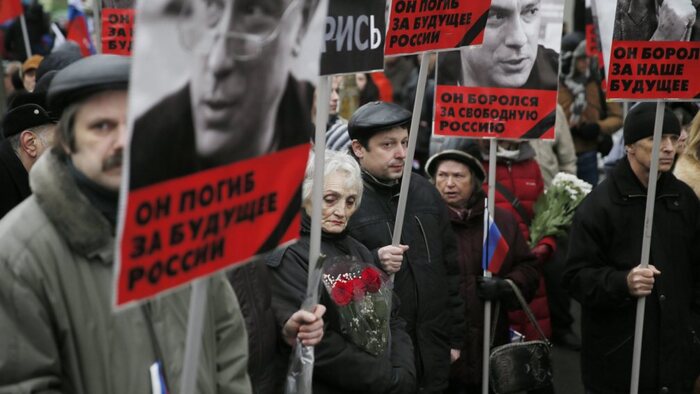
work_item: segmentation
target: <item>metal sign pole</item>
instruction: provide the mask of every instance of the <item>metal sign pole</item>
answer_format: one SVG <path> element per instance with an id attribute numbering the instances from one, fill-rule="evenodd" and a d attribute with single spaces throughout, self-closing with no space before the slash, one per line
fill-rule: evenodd
<path id="1" fill-rule="evenodd" d="M 657 104 L 656 116 L 654 126 L 652 158 L 647 191 L 646 207 L 640 267 L 646 268 L 649 263 L 651 238 L 653 222 L 654 206 L 656 194 L 656 188 L 658 176 L 659 155 L 663 121 L 665 106 L 665 102 L 659 101 Z M 646 297 L 639 297 L 637 303 L 634 342 L 632 367 L 630 391 L 631 394 L 637 394 L 639 389 L 639 384 L 642 344 Z"/>
<path id="2" fill-rule="evenodd" d="M 324 171 L 326 140 L 326 126 L 329 115 L 330 89 L 330 76 L 321 76 L 319 82 L 317 92 L 315 128 L 314 161 L 314 173 L 312 193 L 312 204 L 309 261 L 310 263 L 307 289 L 314 289 L 317 294 L 317 286 L 313 282 L 311 273 L 315 271 L 315 267 L 320 256 L 322 201 L 324 185 Z M 313 305 L 304 305 L 305 309 L 312 311 Z"/>
<path id="3" fill-rule="evenodd" d="M 491 301 L 486 300 L 484 303 L 484 319 L 482 371 L 482 394 L 489 394 L 489 370 L 491 319 Z M 489 156 L 488 188 L 487 201 L 488 212 L 495 216 L 495 193 L 496 171 L 497 158 L 496 154 L 497 144 L 497 139 L 490 139 Z M 484 239 L 486 239 L 488 231 L 488 224 L 490 220 L 487 216 L 487 212 L 485 212 L 484 227 Z M 490 271 L 484 269 L 484 277 L 490 278 L 492 275 Z M 485 249 L 488 246 L 484 244 Z"/>
<path id="4" fill-rule="evenodd" d="M 28 58 L 32 56 L 31 46 L 30 44 L 27 27 L 24 11 L 20 16 L 20 23 L 24 41 L 25 49 L 27 57 Z"/>
<path id="5" fill-rule="evenodd" d="M 195 386 L 197 374 L 197 369 L 202 340 L 202 335 L 204 320 L 204 315 L 207 304 L 207 294 L 209 285 L 209 281 L 206 277 L 193 282 L 190 300 L 184 361 L 181 380 L 181 393 L 186 394 L 191 394 L 195 393 Z"/>
<path id="6" fill-rule="evenodd" d="M 392 239 L 392 246 L 399 246 L 401 238 L 408 192 L 411 178 L 413 161 L 417 138 L 418 130 L 424 98 L 430 52 L 421 53 L 421 60 L 415 100 L 412 115 L 409 137 L 409 142 L 403 170 L 401 187 Z M 392 273 L 392 280 L 394 275 Z"/>

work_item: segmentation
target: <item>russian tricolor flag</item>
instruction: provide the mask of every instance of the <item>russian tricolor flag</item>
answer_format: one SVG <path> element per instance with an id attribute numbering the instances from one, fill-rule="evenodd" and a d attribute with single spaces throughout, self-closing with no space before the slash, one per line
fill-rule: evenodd
<path id="1" fill-rule="evenodd" d="M 88 56 L 96 53 L 95 48 L 91 41 L 86 19 L 81 2 L 81 0 L 69 0 L 68 9 L 67 39 L 76 42 L 79 46 L 83 56 Z"/>
<path id="2" fill-rule="evenodd" d="M 482 267 L 484 271 L 489 271 L 492 273 L 497 273 L 499 272 L 509 250 L 509 247 L 506 241 L 503 237 L 495 222 L 486 207 L 484 214 L 484 239 L 482 255 Z"/>
<path id="3" fill-rule="evenodd" d="M 23 8 L 20 0 L 0 0 L 0 23 L 3 23 L 9 20 L 11 20 L 19 16 L 23 13 Z"/>

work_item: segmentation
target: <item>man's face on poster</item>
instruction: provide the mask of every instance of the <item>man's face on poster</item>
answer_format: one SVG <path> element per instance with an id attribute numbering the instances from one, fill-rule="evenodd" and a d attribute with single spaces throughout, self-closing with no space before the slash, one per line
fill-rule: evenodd
<path id="1" fill-rule="evenodd" d="M 536 59 L 538 47 L 538 39 L 540 27 L 540 0 L 492 0 L 482 46 L 468 47 L 462 48 L 464 86 L 473 86 L 518 88 L 525 84 Z"/>
<path id="2" fill-rule="evenodd" d="M 195 17 L 204 24 L 205 33 L 197 39 L 191 88 L 191 96 L 195 121 L 197 154 L 209 162 L 219 164 L 255 156 L 274 149 L 274 126 L 278 106 L 286 86 L 294 47 L 297 43 L 301 33 L 303 0 L 196 0 L 200 9 L 195 9 Z"/>

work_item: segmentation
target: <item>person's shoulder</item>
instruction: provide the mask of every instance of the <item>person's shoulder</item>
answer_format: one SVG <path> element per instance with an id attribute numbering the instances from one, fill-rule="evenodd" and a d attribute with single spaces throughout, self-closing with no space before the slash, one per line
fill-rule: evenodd
<path id="1" fill-rule="evenodd" d="M 307 259 L 303 256 L 308 256 L 309 241 L 308 237 L 300 237 L 298 240 L 287 245 L 281 246 L 274 250 L 266 254 L 263 258 L 267 266 L 274 269 L 279 268 L 283 261 L 288 260 L 292 260 Z"/>
<path id="2" fill-rule="evenodd" d="M 690 185 L 686 181 L 682 180 L 677 177 L 672 173 L 667 173 L 671 178 L 671 182 L 673 186 L 678 192 L 682 197 L 682 198 L 686 200 L 688 205 L 696 211 L 700 208 L 700 201 L 698 198 L 698 196 Z"/>
<path id="3" fill-rule="evenodd" d="M 423 176 L 414 172 L 413 171 L 411 179 L 411 187 L 408 188 L 415 191 L 409 195 L 418 197 L 431 201 L 431 202 L 438 201 L 442 202 L 442 198 L 434 184 L 430 180 Z"/>
<path id="4" fill-rule="evenodd" d="M 38 204 L 36 197 L 32 195 L 26 199 L 3 217 L 0 221 L 0 259 L 12 264 L 18 264 L 26 259 L 20 256 L 32 255 L 40 248 L 48 248 L 60 237 L 55 228 Z"/>
<path id="5" fill-rule="evenodd" d="M 546 63 L 550 66 L 554 68 L 558 68 L 559 57 L 559 53 L 552 49 L 546 47 L 542 45 L 538 45 L 538 60 Z"/>
<path id="6" fill-rule="evenodd" d="M 420 174 L 413 172 L 412 171 L 411 180 L 411 184 L 416 186 L 414 187 L 418 188 L 423 189 L 423 188 L 436 189 L 434 185 L 424 176 Z"/>

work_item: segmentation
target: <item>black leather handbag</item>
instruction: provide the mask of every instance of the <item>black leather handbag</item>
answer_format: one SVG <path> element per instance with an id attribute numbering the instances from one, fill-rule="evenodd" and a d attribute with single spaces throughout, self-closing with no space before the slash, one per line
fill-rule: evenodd
<path id="1" fill-rule="evenodd" d="M 511 343 L 495 347 L 491 351 L 489 362 L 489 378 L 490 386 L 495 394 L 506 394 L 543 388 L 552 384 L 552 368 L 550 354 L 552 346 L 546 337 L 517 286 L 509 279 L 505 281 L 512 287 L 513 291 L 533 326 L 536 328 L 542 339 L 517 343 Z"/>

